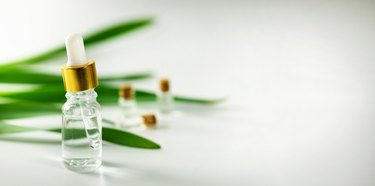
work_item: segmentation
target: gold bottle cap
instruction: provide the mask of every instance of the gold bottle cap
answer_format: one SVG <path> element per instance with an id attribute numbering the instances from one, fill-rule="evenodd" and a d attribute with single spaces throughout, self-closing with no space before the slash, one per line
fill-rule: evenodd
<path id="1" fill-rule="evenodd" d="M 144 124 L 147 127 L 152 127 L 156 126 L 157 122 L 156 116 L 153 114 L 145 114 L 141 116 Z"/>
<path id="2" fill-rule="evenodd" d="M 87 64 L 76 66 L 68 66 L 64 65 L 62 68 L 62 73 L 64 84 L 65 90 L 68 92 L 76 92 L 88 90 L 94 88 L 96 88 L 99 84 L 97 76 L 96 69 L 95 61 L 91 60 L 89 60 Z"/>
<path id="3" fill-rule="evenodd" d="M 163 78 L 159 80 L 161 81 L 160 82 L 159 84 L 161 93 L 162 92 L 169 92 L 170 88 L 170 84 L 168 79 L 164 78 Z"/>
<path id="4" fill-rule="evenodd" d="M 134 94 L 132 87 L 130 84 L 124 84 L 120 86 L 119 95 L 120 97 L 125 99 L 128 100 L 133 98 Z"/>

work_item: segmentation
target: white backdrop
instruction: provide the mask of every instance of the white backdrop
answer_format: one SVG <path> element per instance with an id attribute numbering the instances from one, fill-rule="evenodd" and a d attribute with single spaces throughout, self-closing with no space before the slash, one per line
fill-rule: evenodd
<path id="1" fill-rule="evenodd" d="M 30 133 L 27 137 L 55 139 L 56 143 L 23 143 L 0 139 L 0 185 L 208 185 L 375 185 L 375 168 L 374 105 L 374 83 L 375 3 L 370 1 L 229 1 L 174 1 L 170 0 L 106 1 L 93 0 L 77 1 L 70 0 L 21 1 L 0 1 L 0 62 L 30 55 L 61 43 L 69 32 L 86 33 L 100 27 L 123 20 L 140 17 L 152 17 L 156 20 L 153 25 L 132 34 L 87 50 L 88 57 L 97 61 L 99 74 L 145 71 L 154 71 L 156 76 L 170 76 L 173 82 L 173 90 L 179 94 L 208 97 L 227 96 L 227 102 L 217 106 L 180 105 L 182 115 L 174 120 L 165 128 L 134 132 L 154 140 L 162 145 L 162 150 L 144 150 L 104 144 L 104 165 L 96 174 L 78 174 L 65 170 L 60 161 L 59 135 L 45 133 Z M 17 121 L 23 125 L 60 124 L 59 115 L 44 119 L 30 119 Z M 66 60 L 62 60 L 42 68 L 59 74 L 60 67 Z M 139 82 L 136 86 L 149 89 L 155 89 L 154 81 Z M 104 108 L 104 115 L 110 115 L 116 108 Z"/>

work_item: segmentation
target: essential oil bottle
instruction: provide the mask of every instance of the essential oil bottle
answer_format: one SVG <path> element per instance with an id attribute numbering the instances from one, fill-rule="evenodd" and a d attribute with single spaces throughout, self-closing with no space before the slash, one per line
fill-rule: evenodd
<path id="1" fill-rule="evenodd" d="M 135 100 L 135 95 L 132 86 L 129 84 L 125 84 L 121 86 L 120 85 L 119 94 L 119 102 L 118 102 L 120 109 L 121 114 L 120 115 L 120 119 L 119 123 L 121 128 L 128 128 L 139 127 L 140 125 L 138 121 L 139 113 L 138 114 L 137 104 Z"/>
<path id="2" fill-rule="evenodd" d="M 157 123 L 157 119 L 155 115 L 156 114 L 149 113 L 151 114 L 145 114 L 141 115 L 142 123 L 145 127 L 149 128 L 153 128 L 156 127 Z"/>
<path id="3" fill-rule="evenodd" d="M 62 109 L 63 114 L 62 121 L 62 155 L 64 163 L 64 166 L 70 170 L 78 172 L 92 172 L 102 165 L 102 122 L 100 105 L 96 100 L 97 94 L 94 90 L 98 85 L 98 81 L 96 71 L 95 61 L 86 59 L 86 57 L 83 40 L 81 36 L 77 34 L 71 34 L 66 39 L 66 46 L 68 59 L 67 64 L 62 67 L 62 73 L 67 100 Z"/>
<path id="4" fill-rule="evenodd" d="M 171 87 L 170 84 L 169 79 L 163 78 L 161 78 L 159 84 L 159 91 L 157 95 L 158 103 L 160 112 L 164 114 L 167 114 L 172 112 L 174 108 L 174 99 L 171 93 L 170 88 Z"/>

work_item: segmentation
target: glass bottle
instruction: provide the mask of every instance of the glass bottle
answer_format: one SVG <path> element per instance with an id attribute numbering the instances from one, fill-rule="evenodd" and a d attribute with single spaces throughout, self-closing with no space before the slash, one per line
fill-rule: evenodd
<path id="1" fill-rule="evenodd" d="M 96 99 L 97 95 L 93 88 L 85 91 L 77 92 L 67 92 L 66 95 L 67 101 L 63 106 L 62 111 L 63 109 L 62 146 L 63 158 L 65 167 L 71 170 L 79 172 L 90 172 L 96 170 L 101 164 L 102 149 L 101 128 L 102 128 L 100 106 Z"/>
<path id="2" fill-rule="evenodd" d="M 99 84 L 96 72 L 96 68 L 95 61 L 91 60 L 87 60 L 84 47 L 83 38 L 78 34 L 70 34 L 66 40 L 66 48 L 68 59 L 67 63 L 62 68 L 62 74 L 67 100 L 62 109 L 63 114 L 62 119 L 62 154 L 64 166 L 69 169 L 78 172 L 91 172 L 96 170 L 101 165 L 102 147 L 102 122 L 100 106 L 96 100 L 97 95 L 94 90 Z"/>
<path id="3" fill-rule="evenodd" d="M 170 84 L 168 79 L 162 78 L 164 79 L 160 79 L 159 86 L 159 91 L 157 95 L 158 103 L 160 112 L 164 114 L 168 114 L 172 112 L 174 108 L 174 99 L 172 94 L 171 93 L 170 88 Z"/>
<path id="4" fill-rule="evenodd" d="M 120 108 L 121 113 L 120 118 L 120 127 L 123 128 L 129 128 L 140 127 L 140 123 L 138 122 L 139 112 L 138 114 L 137 104 L 134 98 L 134 92 L 131 85 L 129 84 L 125 84 L 120 87 L 119 94 L 119 99 L 118 103 Z"/>
<path id="5" fill-rule="evenodd" d="M 141 122 L 145 127 L 152 128 L 156 127 L 157 123 L 157 119 L 155 115 L 156 114 L 149 113 L 151 114 L 145 114 L 141 115 L 142 122 L 141 120 Z"/>

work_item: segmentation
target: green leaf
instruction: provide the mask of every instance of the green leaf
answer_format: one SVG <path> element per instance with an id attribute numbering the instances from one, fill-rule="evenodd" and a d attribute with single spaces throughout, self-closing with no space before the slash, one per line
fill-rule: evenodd
<path id="1" fill-rule="evenodd" d="M 218 98 L 205 99 L 203 98 L 193 98 L 181 96 L 174 96 L 175 100 L 179 102 L 191 103 L 204 104 L 216 104 L 221 102 L 225 100 L 225 98 L 224 97 Z"/>
<path id="2" fill-rule="evenodd" d="M 103 127 L 102 131 L 103 135 L 103 140 L 105 140 L 112 143 L 133 147 L 143 148 L 152 149 L 160 149 L 160 145 L 147 139 L 131 133 L 129 132 L 119 130 L 112 128 Z"/>
<path id="3" fill-rule="evenodd" d="M 103 140 L 116 144 L 121 145 L 132 147 L 140 148 L 153 149 L 160 149 L 160 145 L 154 142 L 142 137 L 126 131 L 120 130 L 113 128 L 106 127 L 102 127 L 102 136 Z M 64 130 L 69 130 L 69 133 L 74 135 L 77 138 L 82 137 L 82 138 L 86 136 L 86 134 L 84 130 L 80 129 L 66 129 Z M 61 131 L 60 127 L 59 129 L 50 129 L 49 131 L 57 132 L 61 132 Z M 104 119 L 103 122 L 105 121 Z"/>
<path id="4" fill-rule="evenodd" d="M 62 75 L 43 73 L 25 69 L 23 68 L 12 68 L 10 69 L 6 69 L 0 72 L 0 82 L 3 83 L 8 83 L 29 84 L 44 84 L 62 86 L 63 84 Z M 126 74 L 122 75 L 100 76 L 99 77 L 99 81 L 102 82 L 119 80 L 126 81 L 136 80 L 148 78 L 152 76 L 152 72 L 139 72 L 141 73 Z"/>
<path id="5" fill-rule="evenodd" d="M 13 98 L 11 99 L 30 101 L 34 102 L 53 103 L 62 103 L 66 100 L 65 96 L 65 92 L 62 84 L 57 86 L 55 85 L 43 85 L 31 90 L 24 91 L 10 92 L 0 92 L 0 97 Z M 103 82 L 100 86 L 95 89 L 98 94 L 98 102 L 104 105 L 109 104 L 117 104 L 118 100 L 118 88 L 110 86 L 106 86 Z M 216 99 L 210 99 L 192 98 L 181 96 L 175 96 L 176 101 L 184 102 L 188 103 L 209 104 L 215 104 L 220 102 L 224 99 L 220 98 Z M 156 101 L 157 98 L 155 93 L 147 91 L 140 90 L 136 90 L 136 100 L 139 102 L 145 102 Z"/>
<path id="6" fill-rule="evenodd" d="M 119 75 L 103 76 L 99 76 L 99 81 L 101 82 L 114 81 L 118 81 L 120 80 L 125 81 L 138 80 L 152 77 L 152 72 L 140 72 L 138 73 L 129 73 L 125 75 Z"/>
<path id="7" fill-rule="evenodd" d="M 99 96 L 98 95 L 98 100 L 100 103 L 107 104 L 116 104 L 118 103 L 118 99 L 119 89 L 117 88 L 104 85 L 102 85 L 95 89 Z M 136 90 L 135 93 L 136 96 L 135 97 L 137 102 L 141 102 L 154 101 L 156 100 L 156 96 L 155 94 L 140 90 Z"/>
<path id="8" fill-rule="evenodd" d="M 54 114 L 61 113 L 61 109 L 56 105 L 51 104 L 35 103 L 28 102 L 24 101 L 26 102 L 19 102 L 1 103 L 0 106 L 0 120 L 16 119 L 23 118 L 41 116 L 50 114 Z"/>
<path id="9" fill-rule="evenodd" d="M 8 134 L 12 133 L 27 132 L 34 131 L 37 129 L 33 128 L 20 126 L 7 124 L 3 123 L 0 123 L 0 134 Z"/>
<path id="10" fill-rule="evenodd" d="M 54 74 L 50 74 L 38 72 L 33 71 L 20 68 L 7 68 L 0 72 L 0 82 L 3 83 L 9 83 L 30 84 L 60 84 L 61 86 L 62 82 L 63 84 L 62 77 Z"/>
<path id="11" fill-rule="evenodd" d="M 87 48 L 99 43 L 116 37 L 124 34 L 129 33 L 143 27 L 152 24 L 152 18 L 146 18 L 144 19 L 140 19 L 122 22 L 105 28 L 93 33 L 84 36 L 85 45 Z M 65 47 L 66 46 L 62 45 L 52 49 L 30 57 L 19 60 L 7 62 L 6 64 L 0 65 L 0 69 L 2 70 L 6 68 L 13 67 L 18 65 L 33 64 L 40 63 L 60 56 L 65 55 Z"/>
<path id="12" fill-rule="evenodd" d="M 10 98 L 13 99 L 21 101 L 30 102 L 38 102 L 33 104 L 37 105 L 41 105 L 46 104 L 57 103 L 61 104 L 65 102 L 66 100 L 65 95 L 65 91 L 63 86 L 62 84 L 59 86 L 52 86 L 45 85 L 36 87 L 35 89 L 23 91 L 5 92 L 0 92 L 0 97 Z"/>
<path id="13" fill-rule="evenodd" d="M 65 95 L 65 91 L 62 84 L 58 86 L 46 85 L 40 86 L 34 89 L 26 91 L 8 92 L 0 92 L 0 97 L 12 98 L 12 99 L 44 103 L 62 103 L 66 101 Z M 116 88 L 105 86 L 100 86 L 95 89 L 98 94 L 98 100 L 102 105 L 109 104 L 116 104 L 118 101 L 118 89 Z M 154 94 L 149 93 L 142 91 L 136 91 L 137 101 L 154 101 L 156 98 Z"/>
<path id="14" fill-rule="evenodd" d="M 126 146 L 138 148 L 151 149 L 160 149 L 160 145 L 152 141 L 142 137 L 129 132 L 112 128 L 104 127 L 102 129 L 102 136 L 103 140 L 116 144 Z M 0 134 L 7 134 L 25 132 L 40 131 L 44 130 L 54 132 L 61 132 L 61 128 L 47 129 L 34 128 L 8 124 L 2 123 L 0 123 Z M 80 135 L 85 138 L 85 133 L 78 129 L 66 129 L 69 130 L 77 130 L 72 132 L 76 133 L 74 134 Z"/>

